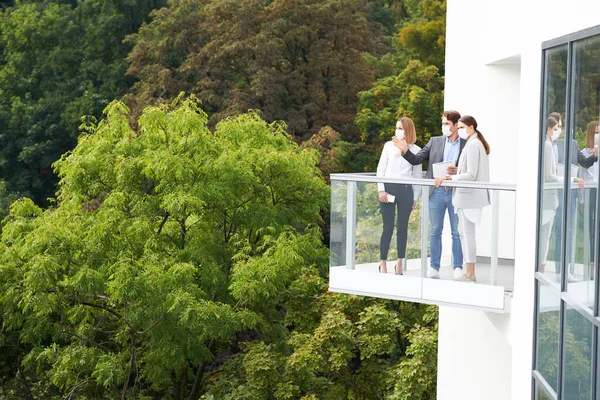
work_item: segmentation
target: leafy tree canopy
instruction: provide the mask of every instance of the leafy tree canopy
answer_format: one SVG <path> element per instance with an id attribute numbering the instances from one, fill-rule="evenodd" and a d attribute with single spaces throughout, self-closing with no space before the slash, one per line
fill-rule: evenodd
<path id="1" fill-rule="evenodd" d="M 126 2 L 109 0 L 86 0 L 64 2 L 20 0 L 12 6 L 0 10 L 0 105 L 0 178 L 6 180 L 10 190 L 31 197 L 39 204 L 46 204 L 46 198 L 54 196 L 57 180 L 50 166 L 66 151 L 75 147 L 81 114 L 98 116 L 111 100 L 126 93 L 133 83 L 131 77 L 124 76 L 126 65 L 124 58 L 131 46 L 121 41 L 126 35 L 136 31 L 152 9 L 162 5 L 162 0 L 131 0 Z"/>
<path id="2" fill-rule="evenodd" d="M 404 4 L 410 17 L 401 24 L 398 32 L 393 39 L 394 52 L 378 58 L 372 58 L 368 60 L 380 77 L 371 88 L 359 93 L 358 110 L 355 121 L 361 132 L 361 139 L 367 146 L 372 158 L 366 166 L 366 170 L 373 170 L 376 165 L 377 157 L 382 146 L 393 134 L 396 120 L 404 116 L 409 117 L 414 121 L 417 131 L 417 142 L 422 145 L 426 144 L 430 137 L 437 134 L 440 129 L 440 121 L 443 105 L 443 81 L 445 41 L 445 0 L 435 0 L 417 1 L 407 0 Z"/>
<path id="3" fill-rule="evenodd" d="M 1 395 L 26 398 L 74 397 L 84 399 L 147 398 L 203 399 L 402 398 L 409 383 L 412 391 L 435 393 L 435 308 L 326 293 L 328 253 L 315 226 L 328 200 L 329 190 L 316 165 L 317 153 L 292 143 L 282 123 L 266 123 L 255 112 L 225 119 L 212 132 L 207 129 L 207 117 L 193 98 L 177 100 L 171 107 L 148 107 L 138 121 L 139 133 L 130 128 L 127 108 L 120 102 L 111 103 L 101 123 L 88 122 L 76 148 L 54 164 L 61 179 L 58 199 L 53 207 L 44 211 L 25 198 L 14 203 L 2 233 L 0 272 L 1 342 L 10 350 L 0 351 Z M 409 372 L 415 369 L 426 376 L 414 381 Z"/>
<path id="4" fill-rule="evenodd" d="M 173 0 L 164 8 L 154 13 L 154 20 L 129 38 L 135 45 L 127 60 L 131 63 L 128 73 L 139 79 L 135 93 L 127 101 L 139 107 L 174 98 L 181 90 L 196 93 L 212 116 L 209 124 L 214 124 L 222 118 L 252 109 L 259 109 L 267 121 L 284 120 L 295 138 L 306 139 L 323 127 L 329 126 L 341 133 L 346 140 L 359 138 L 353 122 L 356 111 L 356 95 L 358 91 L 368 88 L 373 80 L 372 71 L 363 56 L 365 52 L 381 53 L 381 35 L 376 24 L 370 21 L 366 0 L 278 0 L 267 2 L 260 0 L 241 1 L 212 0 L 204 2 L 190 0 Z"/>

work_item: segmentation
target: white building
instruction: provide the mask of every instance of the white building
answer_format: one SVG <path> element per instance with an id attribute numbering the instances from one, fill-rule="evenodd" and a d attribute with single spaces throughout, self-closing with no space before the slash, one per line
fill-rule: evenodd
<path id="1" fill-rule="evenodd" d="M 378 254 L 368 250 L 378 246 L 379 228 L 369 217 L 376 208 L 365 206 L 365 195 L 372 195 L 374 176 L 344 174 L 332 176 L 332 247 L 331 290 L 440 305 L 438 369 L 438 400 L 600 399 L 599 336 L 598 265 L 600 221 L 595 193 L 599 183 L 590 176 L 583 190 L 571 182 L 571 175 L 597 170 L 597 163 L 587 171 L 579 164 L 578 151 L 586 147 L 586 129 L 600 117 L 600 1 L 508 0 L 495 2 L 482 0 L 447 0 L 445 107 L 475 117 L 491 148 L 490 158 L 492 207 L 487 207 L 478 234 L 478 284 L 455 282 L 451 279 L 448 223 L 444 231 L 442 280 L 425 279 L 427 264 L 427 230 L 421 235 L 421 227 L 427 225 L 427 212 L 423 212 L 420 227 L 411 227 L 410 237 L 418 237 L 408 258 L 407 277 L 377 274 Z M 546 183 L 540 170 L 549 162 L 543 157 L 548 117 L 553 112 L 561 113 L 562 133 L 553 148 L 560 165 L 565 159 L 574 166 L 559 183 Z M 421 210 L 427 210 L 428 181 L 422 181 Z M 544 239 L 550 248 L 546 262 L 538 250 Z M 549 240 L 539 233 L 550 221 L 552 226 Z M 548 194 L 559 199 L 559 207 L 548 206 Z"/>

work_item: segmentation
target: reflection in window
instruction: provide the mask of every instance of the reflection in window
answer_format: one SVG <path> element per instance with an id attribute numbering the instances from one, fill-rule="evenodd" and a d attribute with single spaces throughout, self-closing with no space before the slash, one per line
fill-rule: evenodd
<path id="1" fill-rule="evenodd" d="M 539 311 L 537 325 L 537 350 L 536 369 L 544 378 L 556 392 L 558 387 L 559 341 L 559 323 L 560 317 L 559 313 L 560 305 L 560 298 L 551 287 L 543 285 L 538 282 L 539 287 L 538 294 L 538 305 Z"/>
<path id="2" fill-rule="evenodd" d="M 592 363 L 592 353 L 591 353 L 593 334 L 593 329 L 592 324 L 576 310 L 572 309 L 568 309 L 566 313 L 566 318 L 564 350 L 563 385 L 563 394 L 562 398 L 565 400 L 582 400 L 591 398 L 591 389 L 592 381 L 591 377 Z"/>

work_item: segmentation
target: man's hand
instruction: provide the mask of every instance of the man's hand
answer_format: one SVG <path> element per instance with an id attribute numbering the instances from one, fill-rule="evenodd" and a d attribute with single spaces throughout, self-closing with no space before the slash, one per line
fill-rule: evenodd
<path id="1" fill-rule="evenodd" d="M 378 192 L 379 196 L 379 201 L 383 203 L 388 203 L 388 193 L 384 191 L 380 191 Z"/>
<path id="2" fill-rule="evenodd" d="M 454 166 L 449 166 L 447 169 L 447 174 L 450 175 L 456 175 L 457 173 L 458 167 Z"/>
<path id="3" fill-rule="evenodd" d="M 437 177 L 436 179 L 435 177 L 434 186 L 436 187 L 440 187 L 442 183 L 443 180 L 445 180 L 444 177 Z"/>
<path id="4" fill-rule="evenodd" d="M 398 147 L 402 152 L 402 153 L 406 153 L 408 150 L 408 144 L 407 144 L 405 139 L 404 138 L 400 139 L 394 136 L 392 139 L 394 146 Z"/>
<path id="5" fill-rule="evenodd" d="M 584 189 L 584 180 L 581 178 L 573 178 L 573 180 L 574 182 L 579 183 L 579 187 L 580 189 Z"/>

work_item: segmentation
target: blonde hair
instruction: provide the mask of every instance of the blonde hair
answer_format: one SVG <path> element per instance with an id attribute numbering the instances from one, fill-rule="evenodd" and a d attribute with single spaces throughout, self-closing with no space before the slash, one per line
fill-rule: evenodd
<path id="1" fill-rule="evenodd" d="M 595 144 L 594 141 L 594 137 L 596 129 L 598 126 L 598 121 L 593 121 L 588 124 L 586 131 L 586 147 L 592 149 L 593 149 Z"/>
<path id="2" fill-rule="evenodd" d="M 414 144 L 416 141 L 416 130 L 413 122 L 410 118 L 406 117 L 402 117 L 396 121 L 401 123 L 404 131 L 404 137 L 407 143 L 410 144 Z"/>

